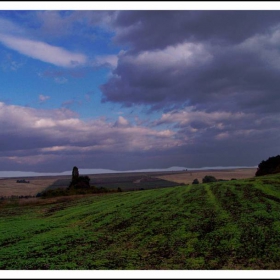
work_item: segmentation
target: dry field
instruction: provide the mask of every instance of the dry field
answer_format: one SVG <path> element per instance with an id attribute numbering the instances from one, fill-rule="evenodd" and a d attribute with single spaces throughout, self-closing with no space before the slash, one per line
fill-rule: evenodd
<path id="1" fill-rule="evenodd" d="M 214 170 L 192 171 L 187 171 L 183 173 L 177 174 L 172 174 L 168 175 L 158 176 L 156 177 L 163 179 L 179 183 L 190 184 L 192 183 L 194 179 L 198 179 L 200 183 L 202 183 L 202 179 L 207 175 L 209 175 L 213 176 L 217 179 L 231 180 L 232 178 L 239 179 L 243 179 L 250 178 L 255 176 L 256 168 L 239 168 L 241 169 L 223 170 Z"/>
<path id="2" fill-rule="evenodd" d="M 22 179 L 20 178 L 14 178 L 0 179 L 0 197 L 3 196 L 13 196 L 11 195 L 20 196 L 36 196 L 36 194 L 55 182 L 59 177 L 31 177 L 27 178 L 24 178 L 25 180 L 31 182 L 29 183 L 16 183 L 17 179 Z"/>

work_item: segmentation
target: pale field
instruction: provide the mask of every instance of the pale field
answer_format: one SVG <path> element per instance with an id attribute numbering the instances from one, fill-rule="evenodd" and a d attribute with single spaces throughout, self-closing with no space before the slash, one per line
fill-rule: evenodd
<path id="1" fill-rule="evenodd" d="M 11 195 L 20 196 L 36 196 L 37 193 L 40 192 L 46 188 L 54 183 L 59 177 L 31 177 L 27 178 L 24 178 L 25 180 L 31 182 L 29 183 L 16 183 L 17 179 L 22 179 L 20 178 L 14 178 L 0 179 L 0 197 L 3 196 L 13 196 Z"/>
<path id="2" fill-rule="evenodd" d="M 198 179 L 200 183 L 202 183 L 202 179 L 207 175 L 209 175 L 213 176 L 217 179 L 231 180 L 232 178 L 239 179 L 243 179 L 250 178 L 254 177 L 257 170 L 256 168 L 239 168 L 241 169 L 223 170 L 214 170 L 192 171 L 186 171 L 183 173 L 158 176 L 156 177 L 163 179 L 179 183 L 190 184 L 192 183 L 194 179 Z"/>

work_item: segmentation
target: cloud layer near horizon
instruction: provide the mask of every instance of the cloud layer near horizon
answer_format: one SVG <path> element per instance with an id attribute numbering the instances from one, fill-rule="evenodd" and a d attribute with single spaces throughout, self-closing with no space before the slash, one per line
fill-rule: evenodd
<path id="1" fill-rule="evenodd" d="M 238 165 L 238 154 L 248 155 L 247 160 L 243 160 L 244 165 L 252 165 L 262 152 L 256 153 L 256 148 L 261 144 L 264 148 L 268 143 L 271 150 L 275 139 L 276 127 L 280 127 L 280 119 L 270 116 L 264 116 L 258 119 L 252 114 L 223 112 L 209 113 L 205 111 L 198 111 L 190 107 L 180 110 L 175 110 L 162 114 L 160 118 L 143 126 L 131 123 L 121 115 L 116 122 L 111 122 L 103 118 L 93 119 L 89 121 L 82 121 L 73 111 L 66 109 L 42 110 L 0 103 L 1 142 L 0 153 L 1 151 L 0 164 L 5 164 L 7 168 L 15 170 L 20 166 L 22 170 L 44 171 L 51 162 L 57 171 L 65 171 L 65 162 L 69 164 L 68 169 L 77 162 L 81 168 L 89 167 L 96 168 L 102 166 L 113 169 L 126 170 L 131 169 L 131 160 L 134 168 L 153 168 L 156 164 L 159 168 L 174 165 L 174 159 L 180 166 L 199 166 L 199 162 L 204 162 L 203 167 L 213 163 L 217 166 L 225 164 L 230 158 L 232 163 Z M 64 162 L 60 168 L 57 162 Z"/>
<path id="2" fill-rule="evenodd" d="M 0 101 L 1 145 L 0 149 L 2 157 L 0 159 L 1 162 L 6 161 L 7 165 L 12 164 L 25 164 L 24 168 L 34 168 L 34 165 L 43 163 L 51 159 L 54 161 L 62 159 L 66 160 L 69 157 L 75 158 L 81 156 L 85 163 L 83 164 L 90 164 L 91 160 L 98 168 L 98 163 L 93 159 L 97 155 L 108 154 L 104 158 L 105 162 L 109 160 L 110 154 L 121 153 L 138 153 L 152 151 L 158 151 L 182 145 L 182 142 L 176 138 L 171 130 L 165 129 L 160 130 L 136 125 L 131 125 L 128 120 L 121 116 L 116 122 L 110 122 L 103 118 L 95 119 L 88 121 L 81 121 L 74 112 L 66 109 L 46 110 L 42 110 L 31 108 L 4 104 Z"/>

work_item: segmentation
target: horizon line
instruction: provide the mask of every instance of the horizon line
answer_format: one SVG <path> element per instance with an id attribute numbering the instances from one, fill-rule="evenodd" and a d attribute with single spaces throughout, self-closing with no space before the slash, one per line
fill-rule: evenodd
<path id="1" fill-rule="evenodd" d="M 196 171 L 207 170 L 217 170 L 222 169 L 222 170 L 254 168 L 256 168 L 259 166 L 229 166 L 197 167 L 191 168 L 174 166 L 167 168 L 152 168 L 146 169 L 124 170 L 124 171 L 108 169 L 96 168 L 80 168 L 79 173 L 83 175 L 91 175 L 95 174 L 96 175 L 101 174 L 120 173 L 153 172 L 174 172 L 193 171 L 198 170 Z M 23 177 L 58 176 L 64 176 L 71 175 L 73 171 L 69 171 L 55 172 L 46 172 L 24 171 L 0 171 L 0 179 L 11 178 Z"/>

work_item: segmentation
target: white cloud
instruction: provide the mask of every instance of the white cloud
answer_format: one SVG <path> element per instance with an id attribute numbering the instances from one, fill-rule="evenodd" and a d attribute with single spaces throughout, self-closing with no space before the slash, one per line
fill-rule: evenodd
<path id="1" fill-rule="evenodd" d="M 115 122 L 114 126 L 117 127 L 125 127 L 129 126 L 129 121 L 123 117 L 121 116 L 119 116 L 117 121 Z"/>
<path id="2" fill-rule="evenodd" d="M 157 127 L 161 125 L 171 125 L 172 129 L 177 129 L 176 138 L 183 140 L 187 143 L 194 143 L 203 139 L 214 140 L 226 140 L 234 136 L 239 135 L 240 131 L 247 131 L 254 127 L 257 131 L 262 131 L 263 127 L 253 123 L 256 117 L 253 113 L 217 111 L 213 112 L 199 111 L 193 105 L 184 109 L 171 111 L 163 114 L 159 120 L 153 122 L 153 125 Z"/>
<path id="3" fill-rule="evenodd" d="M 239 120 L 245 117 L 251 116 L 251 114 L 246 114 L 242 112 L 233 113 L 221 111 L 213 112 L 197 111 L 193 105 L 182 110 L 177 111 L 171 111 L 162 115 L 159 121 L 156 122 L 156 124 L 167 123 L 177 123 L 181 125 L 186 125 L 192 123 L 190 122 L 199 121 L 208 125 L 215 125 L 217 128 L 222 129 L 224 128 L 223 122 L 228 121 Z"/>
<path id="4" fill-rule="evenodd" d="M 174 133 L 169 130 L 152 129 L 147 127 L 130 125 L 128 120 L 120 115 L 116 122 L 108 122 L 103 119 L 95 119 L 88 121 L 84 121 L 78 118 L 74 113 L 69 110 L 62 109 L 52 110 L 42 110 L 12 105 L 8 105 L 0 102 L 0 120 L 1 126 L 0 137 L 3 139 L 14 139 L 6 143 L 7 147 L 2 147 L 2 149 L 11 150 L 10 146 L 14 147 L 18 150 L 25 150 L 25 146 L 29 145 L 28 151 L 35 150 L 38 154 L 38 148 L 40 153 L 72 152 L 105 151 L 107 152 L 134 151 L 151 150 L 149 149 L 161 150 L 184 144 L 179 140 L 174 138 Z"/>
<path id="5" fill-rule="evenodd" d="M 124 60 L 137 65 L 147 65 L 154 69 L 159 69 L 172 67 L 176 66 L 187 67 L 205 63 L 212 59 L 212 54 L 208 52 L 208 51 L 204 45 L 200 43 L 184 43 L 171 46 L 169 46 L 164 49 L 160 50 L 146 51 L 142 52 L 135 57 L 130 55 L 124 57 Z"/>
<path id="6" fill-rule="evenodd" d="M 43 42 L 39 41 L 31 40 L 19 37 L 12 36 L 3 34 L 0 34 L 0 42 L 7 47 L 27 56 L 58 66 L 67 67 L 72 67 L 81 65 L 85 64 L 87 60 L 86 56 L 80 53 L 76 53 L 68 51 L 60 47 L 53 46 Z"/>
<path id="7" fill-rule="evenodd" d="M 238 45 L 236 47 L 237 50 L 240 50 L 248 52 L 257 54 L 260 59 L 262 59 L 263 62 L 268 64 L 278 69 L 280 68 L 280 53 L 279 49 L 280 41 L 280 25 L 277 26 L 269 32 L 264 34 L 257 34 L 253 36 L 248 38 Z"/>

